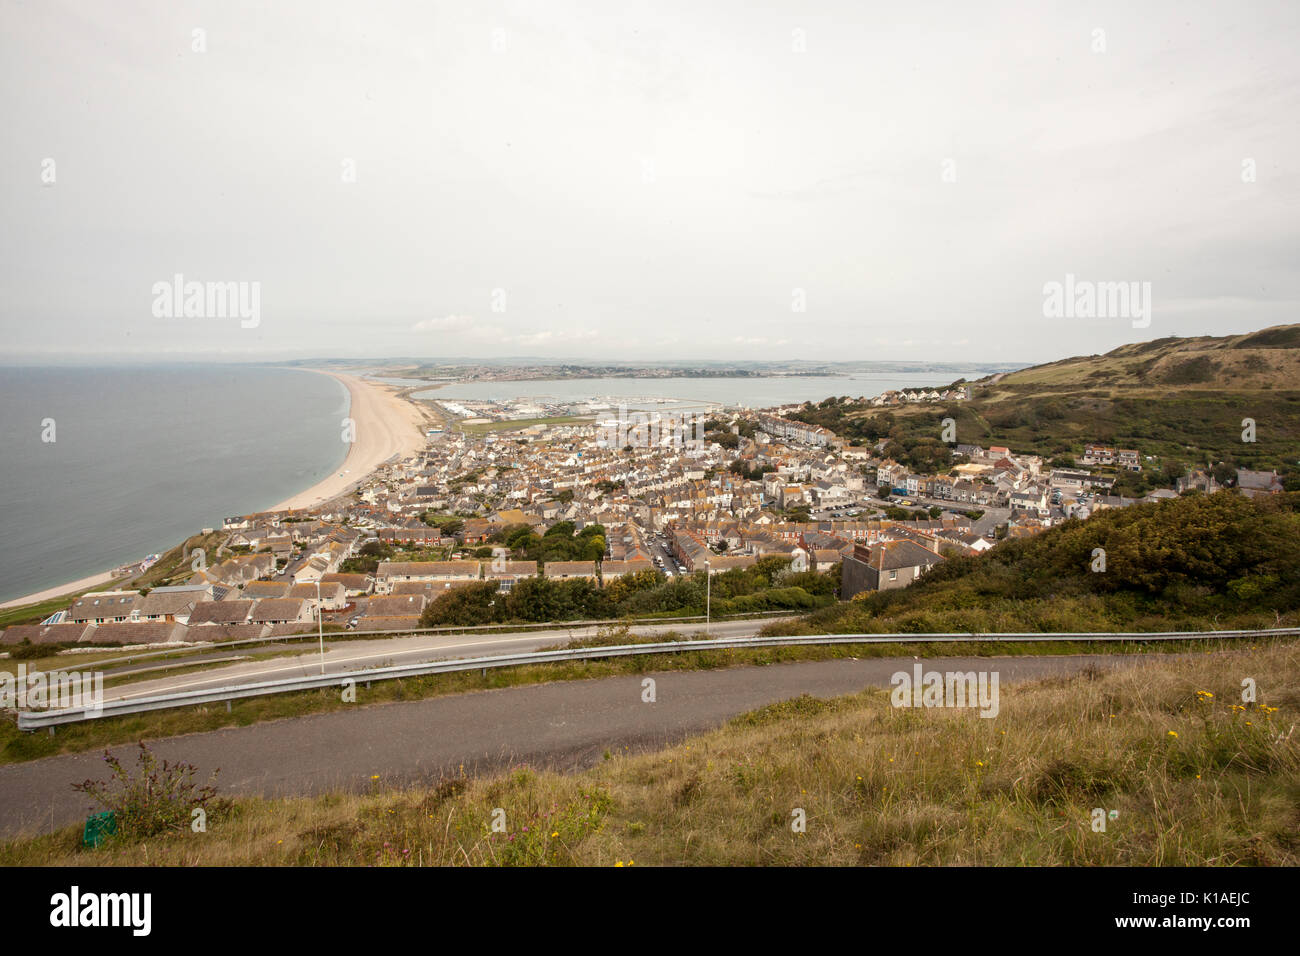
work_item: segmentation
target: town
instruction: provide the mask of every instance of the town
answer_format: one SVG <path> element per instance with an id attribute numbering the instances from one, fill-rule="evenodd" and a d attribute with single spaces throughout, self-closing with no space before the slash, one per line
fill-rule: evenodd
<path id="1" fill-rule="evenodd" d="M 236 516 L 202 532 L 212 548 L 187 550 L 180 573 L 157 587 L 86 593 L 38 624 L 14 625 L 0 635 L 0 645 L 131 646 L 265 639 L 322 628 L 387 633 L 418 628 L 443 594 L 487 582 L 506 596 L 523 580 L 579 581 L 608 590 L 622 577 L 648 588 L 675 579 L 753 568 L 766 558 L 787 562 L 790 572 L 829 575 L 838 599 L 906 586 L 952 556 L 983 554 L 1003 539 L 1030 536 L 1068 520 L 1194 491 L 1214 492 L 1220 483 L 1206 471 L 1190 471 L 1171 488 L 1157 488 L 1139 499 L 1113 493 L 1119 474 L 1143 470 L 1141 451 L 1087 443 L 1069 468 L 998 445 L 951 444 L 951 467 L 918 474 L 884 454 L 888 441 L 855 447 L 825 428 L 790 418 L 799 408 L 715 410 L 705 413 L 611 410 L 596 406 L 607 417 L 557 423 L 504 421 L 493 431 L 431 427 L 419 454 L 383 465 L 355 491 L 314 508 Z M 893 391 L 871 400 L 871 406 L 968 398 L 969 389 Z M 1282 492 L 1276 473 L 1239 470 L 1234 481 L 1240 493 L 1256 496 Z M 566 547 L 529 558 L 558 533 Z M 449 413 L 483 414 L 446 401 Z M 137 570 L 145 570 L 160 558 L 152 554 Z"/>

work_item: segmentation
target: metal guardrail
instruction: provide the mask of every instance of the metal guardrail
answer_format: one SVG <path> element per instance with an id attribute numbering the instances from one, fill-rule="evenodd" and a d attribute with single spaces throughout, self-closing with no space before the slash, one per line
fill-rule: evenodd
<path id="1" fill-rule="evenodd" d="M 478 625 L 443 625 L 425 628 L 404 628 L 381 630 L 332 630 L 323 634 L 326 641 L 339 640 L 351 641 L 385 637 L 450 636 L 471 633 L 512 633 L 536 630 L 578 630 L 589 627 L 629 625 L 633 627 L 660 625 L 705 623 L 707 619 L 719 624 L 737 621 L 796 616 L 799 612 L 793 609 L 781 609 L 711 617 L 700 615 L 671 617 L 592 619 L 536 623 L 509 623 Z M 166 645 L 162 650 L 128 653 L 123 656 L 97 660 L 95 666 L 132 662 L 194 651 L 206 653 L 213 650 L 255 645 L 266 645 L 319 639 L 317 629 L 298 632 L 223 642 L 192 641 Z M 79 655 L 112 650 L 114 645 L 87 645 L 62 651 L 58 655 L 74 659 Z M 220 630 L 222 626 L 214 625 L 209 629 Z"/>
<path id="2" fill-rule="evenodd" d="M 1156 632 L 1096 633 L 1092 632 L 983 634 L 979 633 L 866 634 L 731 638 L 587 647 L 424 662 L 304 676 L 211 689 L 103 702 L 101 707 L 19 712 L 18 728 L 25 731 L 88 720 L 304 690 L 343 686 L 364 682 L 543 663 L 705 650 L 841 644 L 922 643 L 1144 642 L 1300 636 L 1300 628 L 1197 632 Z"/>

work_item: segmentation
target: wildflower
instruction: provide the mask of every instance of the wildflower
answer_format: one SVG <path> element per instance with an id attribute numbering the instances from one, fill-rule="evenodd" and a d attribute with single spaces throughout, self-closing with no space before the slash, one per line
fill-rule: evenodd
<path id="1" fill-rule="evenodd" d="M 556 838 L 559 836 L 558 831 L 555 831 L 551 833 L 551 838 Z"/>
<path id="2" fill-rule="evenodd" d="M 1168 731 L 1168 736 L 1170 736 L 1176 738 L 1179 736 L 1176 732 L 1171 730 L 1172 731 Z"/>

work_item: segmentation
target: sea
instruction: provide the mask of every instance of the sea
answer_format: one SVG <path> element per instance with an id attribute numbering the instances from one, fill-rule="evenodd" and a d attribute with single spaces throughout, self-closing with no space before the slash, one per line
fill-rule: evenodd
<path id="1" fill-rule="evenodd" d="M 95 574 L 166 550 L 205 527 L 220 527 L 223 518 L 267 509 L 323 479 L 342 464 L 347 452 L 340 425 L 351 403 L 346 387 L 331 377 L 300 369 L 236 366 L 153 366 L 98 368 L 0 367 L 0 541 L 0 602 Z"/>

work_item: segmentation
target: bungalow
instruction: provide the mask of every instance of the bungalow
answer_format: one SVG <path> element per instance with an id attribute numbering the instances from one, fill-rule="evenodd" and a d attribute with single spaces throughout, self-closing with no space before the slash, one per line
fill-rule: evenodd
<path id="1" fill-rule="evenodd" d="M 141 597 L 138 592 L 132 591 L 89 592 L 74 602 L 67 613 L 66 620 L 71 623 L 84 624 L 101 624 L 127 621 L 132 619 L 132 612 Z"/>
<path id="2" fill-rule="evenodd" d="M 380 594 L 389 594 L 396 583 L 404 581 L 441 582 L 473 580 L 480 579 L 479 562 L 470 560 L 427 562 L 383 562 L 379 564 L 376 574 L 376 592 Z"/>
<path id="3" fill-rule="evenodd" d="M 249 623 L 254 601 L 250 600 L 224 600 L 222 601 L 206 601 L 197 603 L 188 618 L 190 627 L 201 625 L 241 625 Z"/>
<path id="4" fill-rule="evenodd" d="M 595 580 L 597 576 L 596 565 L 595 561 L 560 561 L 545 563 L 543 567 L 543 576 L 548 579 L 573 579 L 577 578 Z"/>
<path id="5" fill-rule="evenodd" d="M 645 570 L 654 570 L 654 565 L 650 560 L 643 558 L 623 561 L 611 560 L 603 561 L 600 566 L 600 572 L 602 583 L 607 584 L 626 574 L 631 574 Z"/>
<path id="6" fill-rule="evenodd" d="M 345 590 L 345 595 L 351 597 L 368 595 L 374 586 L 374 581 L 370 575 L 362 573 L 348 573 L 334 572 L 322 575 L 320 579 L 322 586 L 332 583 L 337 583 L 343 586 Z"/>
<path id="7" fill-rule="evenodd" d="M 171 622 L 188 623 L 189 617 L 194 607 L 210 597 L 209 589 L 205 586 L 178 586 L 155 588 L 141 598 L 132 611 L 134 620 L 149 622 Z"/>
<path id="8" fill-rule="evenodd" d="M 265 599 L 256 601 L 250 615 L 249 622 L 257 624 L 273 624 L 310 623 L 314 617 L 310 604 L 302 598 Z"/>
<path id="9" fill-rule="evenodd" d="M 377 617 L 391 617 L 406 616 L 418 618 L 432 598 L 427 601 L 424 594 L 407 594 L 397 596 L 375 597 L 368 601 L 364 617 L 370 618 Z"/>

